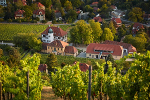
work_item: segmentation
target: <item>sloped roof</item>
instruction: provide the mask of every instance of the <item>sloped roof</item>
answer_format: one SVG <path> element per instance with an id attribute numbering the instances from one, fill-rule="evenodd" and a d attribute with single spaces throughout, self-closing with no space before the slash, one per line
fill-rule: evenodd
<path id="1" fill-rule="evenodd" d="M 113 5 L 109 6 L 113 9 L 116 9 L 116 6 Z"/>
<path id="2" fill-rule="evenodd" d="M 130 44 L 121 42 L 113 41 L 112 41 L 107 40 L 102 43 L 104 44 L 110 44 L 119 45 L 126 49 L 128 49 L 129 52 L 136 52 L 136 48 Z"/>
<path id="3" fill-rule="evenodd" d="M 99 50 L 108 51 L 113 51 L 113 53 L 111 53 L 112 55 L 117 56 L 122 56 L 122 52 L 123 48 L 119 45 L 107 44 L 100 44 L 96 43 L 92 43 L 88 45 L 86 51 L 86 53 L 97 54 L 101 53 L 100 52 L 96 52 L 95 50 Z M 107 55 L 110 53 L 106 53 L 104 52 L 102 54 Z"/>
<path id="4" fill-rule="evenodd" d="M 86 72 L 88 69 L 89 71 L 89 65 L 85 63 L 80 63 L 79 66 L 81 71 Z"/>
<path id="5" fill-rule="evenodd" d="M 141 29 L 144 29 L 143 25 L 140 23 L 134 23 L 132 31 L 133 34 L 137 34 L 135 33 Z"/>
<path id="6" fill-rule="evenodd" d="M 62 30 L 61 28 L 55 27 L 47 27 L 47 28 L 44 32 L 40 33 L 43 34 L 48 35 L 48 30 L 51 28 L 53 30 L 54 34 L 54 36 L 58 36 L 62 37 L 66 35 L 67 33 L 67 32 Z"/>
<path id="7" fill-rule="evenodd" d="M 97 2 L 93 2 L 92 5 L 97 5 L 99 3 Z"/>
<path id="8" fill-rule="evenodd" d="M 102 18 L 100 17 L 95 17 L 92 19 L 98 22 L 102 22 Z"/>
<path id="9" fill-rule="evenodd" d="M 112 18 L 111 20 L 115 22 L 116 23 L 122 23 L 121 19 L 119 18 Z"/>
<path id="10" fill-rule="evenodd" d="M 66 46 L 64 52 L 66 53 L 75 54 L 78 50 L 73 46 Z"/>
<path id="11" fill-rule="evenodd" d="M 64 48 L 69 45 L 69 44 L 63 41 L 57 40 L 54 41 L 48 44 L 48 46 L 53 47 Z"/>
<path id="12" fill-rule="evenodd" d="M 44 5 L 39 2 L 36 2 L 37 6 L 40 7 L 46 7 Z"/>
<path id="13" fill-rule="evenodd" d="M 47 64 L 40 64 L 38 68 L 38 70 L 40 70 L 42 72 L 46 71 L 47 67 Z"/>
<path id="14" fill-rule="evenodd" d="M 22 14 L 26 11 L 22 10 L 18 10 L 14 13 L 17 14 Z"/>
<path id="15" fill-rule="evenodd" d="M 44 50 L 48 50 L 47 49 L 48 44 L 51 44 L 49 43 L 44 43 L 43 41 L 42 46 L 43 51 Z"/>
<path id="16" fill-rule="evenodd" d="M 36 10 L 32 13 L 37 15 L 41 15 L 45 14 L 45 11 L 43 9 L 40 9 Z M 41 14 L 38 12 L 43 12 Z"/>

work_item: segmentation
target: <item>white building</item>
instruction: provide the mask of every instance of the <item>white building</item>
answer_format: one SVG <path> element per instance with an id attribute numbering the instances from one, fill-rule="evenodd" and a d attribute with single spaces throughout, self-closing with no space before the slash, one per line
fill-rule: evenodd
<path id="1" fill-rule="evenodd" d="M 43 20 L 45 20 L 45 11 L 42 9 L 37 9 L 39 10 L 35 10 L 33 13 L 33 17 L 35 18 L 38 17 L 40 21 Z"/>
<path id="2" fill-rule="evenodd" d="M 7 6 L 6 0 L 0 0 L 0 5 L 4 6 L 2 7 Z"/>
<path id="3" fill-rule="evenodd" d="M 51 26 L 47 27 L 47 29 L 43 32 L 41 34 L 42 38 L 42 42 L 46 43 L 50 43 L 55 40 L 60 40 L 66 42 L 67 42 L 67 32 L 62 30 L 61 28 L 57 27 L 49 27 Z"/>

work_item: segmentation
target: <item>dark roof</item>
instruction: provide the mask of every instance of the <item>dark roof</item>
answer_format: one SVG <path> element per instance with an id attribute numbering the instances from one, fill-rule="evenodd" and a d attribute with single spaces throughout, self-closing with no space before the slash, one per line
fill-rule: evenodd
<path id="1" fill-rule="evenodd" d="M 48 44 L 48 46 L 52 47 L 65 48 L 68 44 L 69 46 L 69 44 L 63 41 L 57 40 L 54 41 Z"/>
<path id="2" fill-rule="evenodd" d="M 73 46 L 66 46 L 64 52 L 66 53 L 75 54 L 78 50 Z"/>
<path id="3" fill-rule="evenodd" d="M 41 15 L 45 14 L 45 11 L 43 9 L 40 9 L 36 10 L 32 13 L 37 15 Z M 41 14 L 38 12 L 43 12 Z"/>
<path id="4" fill-rule="evenodd" d="M 108 51 L 113 51 L 113 53 L 111 53 L 112 55 L 117 56 L 122 56 L 122 52 L 123 48 L 119 45 L 107 44 L 100 44 L 96 43 L 92 43 L 87 46 L 86 53 L 97 54 L 101 53 L 100 52 L 96 52 L 95 50 L 99 50 Z M 110 53 L 101 52 L 103 53 L 101 54 L 107 55 Z"/>
<path id="5" fill-rule="evenodd" d="M 144 29 L 143 25 L 140 23 L 134 23 L 132 31 L 133 34 L 137 34 L 135 33 L 141 29 Z"/>
<path id="6" fill-rule="evenodd" d="M 62 37 L 66 35 L 67 33 L 67 32 L 62 30 L 61 28 L 55 27 L 47 27 L 47 28 L 44 32 L 40 33 L 43 34 L 48 35 L 48 30 L 51 28 L 55 34 L 53 35 L 56 36 L 61 36 Z"/>

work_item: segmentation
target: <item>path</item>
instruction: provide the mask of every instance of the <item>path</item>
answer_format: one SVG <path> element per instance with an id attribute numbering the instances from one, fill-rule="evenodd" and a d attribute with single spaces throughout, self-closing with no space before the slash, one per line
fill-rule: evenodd
<path id="1" fill-rule="evenodd" d="M 41 94 L 41 100 L 64 100 L 60 98 L 55 96 L 54 92 L 52 91 L 52 87 L 43 87 Z"/>

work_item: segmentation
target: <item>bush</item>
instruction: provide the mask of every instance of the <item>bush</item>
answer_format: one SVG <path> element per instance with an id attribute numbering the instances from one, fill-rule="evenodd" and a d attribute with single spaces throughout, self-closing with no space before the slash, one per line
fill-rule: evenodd
<path id="1" fill-rule="evenodd" d="M 39 17 L 34 18 L 37 20 L 35 21 L 40 21 Z"/>
<path id="2" fill-rule="evenodd" d="M 3 22 L 5 20 L 2 18 L 0 18 L 0 22 Z"/>
<path id="3" fill-rule="evenodd" d="M 37 23 L 37 20 L 32 20 L 31 23 Z"/>
<path id="4" fill-rule="evenodd" d="M 22 22 L 21 19 L 18 19 L 17 22 L 20 23 Z"/>
<path id="5" fill-rule="evenodd" d="M 8 23 L 12 22 L 12 19 L 8 19 L 7 22 L 10 22 Z"/>
<path id="6" fill-rule="evenodd" d="M 47 23 L 47 20 L 42 20 L 42 23 Z"/>

